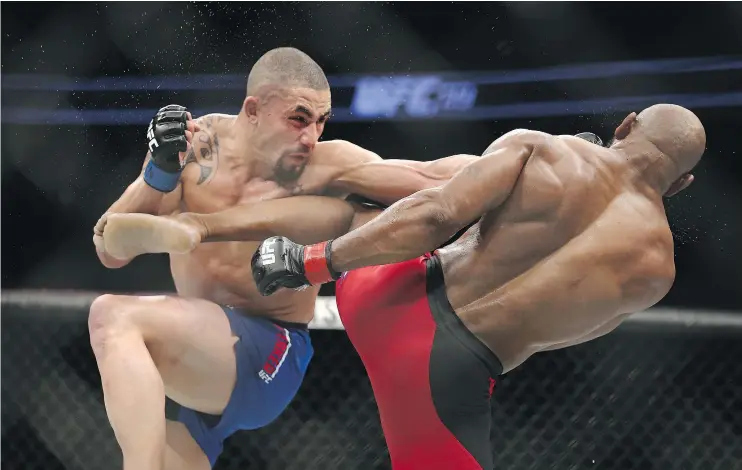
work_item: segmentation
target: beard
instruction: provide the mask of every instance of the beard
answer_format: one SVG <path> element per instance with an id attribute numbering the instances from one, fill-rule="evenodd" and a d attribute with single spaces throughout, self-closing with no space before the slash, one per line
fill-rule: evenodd
<path id="1" fill-rule="evenodd" d="M 277 181 L 283 183 L 292 183 L 297 181 L 302 174 L 308 162 L 305 161 L 298 165 L 289 161 L 285 156 L 281 156 L 274 167 L 274 175 Z"/>

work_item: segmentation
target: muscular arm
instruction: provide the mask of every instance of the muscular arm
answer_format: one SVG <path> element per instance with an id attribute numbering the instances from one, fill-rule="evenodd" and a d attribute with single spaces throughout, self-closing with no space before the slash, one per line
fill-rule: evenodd
<path id="1" fill-rule="evenodd" d="M 407 260 L 435 249 L 466 225 L 504 202 L 510 195 L 525 165 L 533 152 L 535 139 L 530 132 L 522 131 L 504 135 L 486 156 L 475 159 L 442 187 L 421 191 L 394 204 L 379 217 L 367 224 L 332 242 L 332 267 L 337 271 L 346 271 L 366 266 L 386 264 Z"/>
<path id="2" fill-rule="evenodd" d="M 214 214 L 182 214 L 178 216 L 200 226 L 204 235 L 201 242 L 230 241 L 252 241 L 263 240 L 271 236 L 283 236 L 302 244 L 310 244 L 340 236 L 374 218 L 381 210 L 366 209 L 339 199 L 320 196 L 298 196 L 291 198 L 267 201 L 243 206 L 237 206 Z M 400 160 L 383 160 L 375 154 L 346 141 L 324 142 L 317 166 L 322 169 L 325 177 L 335 178 L 328 183 L 328 189 L 336 193 L 354 193 L 383 204 L 390 204 L 421 190 L 440 186 L 468 163 L 479 160 L 479 156 L 459 155 L 430 162 L 420 162 Z"/>
<path id="3" fill-rule="evenodd" d="M 321 143 L 315 152 L 328 193 L 337 195 L 357 194 L 386 205 L 392 204 L 405 197 L 422 190 L 437 187 L 447 181 L 459 170 L 478 157 L 467 155 L 459 155 L 430 162 L 421 162 L 405 160 L 383 160 L 376 154 L 349 142 L 337 140 Z"/>
<path id="4" fill-rule="evenodd" d="M 441 186 L 449 180 L 461 169 L 479 158 L 471 155 L 457 155 L 429 162 L 422 162 L 402 160 L 386 160 L 378 162 L 371 162 L 354 167 L 340 174 L 331 184 L 331 188 L 350 193 L 361 195 L 384 204 L 391 204 L 416 192 Z"/>
<path id="5" fill-rule="evenodd" d="M 365 209 L 342 200 L 320 196 L 298 196 L 283 199 L 264 201 L 255 204 L 233 207 L 217 213 L 203 214 L 183 213 L 177 217 L 202 229 L 202 242 L 233 241 L 260 241 L 272 236 L 284 236 L 303 244 L 315 243 L 345 234 L 353 227 L 361 225 L 380 211 Z"/>
<path id="6" fill-rule="evenodd" d="M 100 235 L 103 229 L 107 214 L 124 213 L 141 213 L 155 215 L 168 215 L 174 213 L 179 207 L 182 196 L 182 184 L 179 182 L 175 189 L 168 193 L 158 191 L 149 186 L 144 180 L 144 170 L 152 157 L 148 151 L 143 166 L 142 171 L 135 181 L 129 185 L 122 195 L 106 212 L 96 225 L 94 239 L 97 254 L 102 264 L 109 268 L 119 268 L 128 264 L 132 259 L 118 259 L 111 256 L 102 249 L 103 245 Z M 190 133 L 196 133 L 190 138 L 199 137 L 188 145 L 188 153 L 180 156 L 187 163 L 194 160 L 195 152 L 202 151 L 211 144 L 208 132 L 201 132 L 201 125 L 205 123 L 210 128 L 210 116 L 205 116 L 194 121 L 189 112 L 188 117 L 186 139 Z"/>
<path id="7" fill-rule="evenodd" d="M 181 197 L 182 189 L 180 184 L 173 192 L 163 193 L 154 189 L 144 182 L 143 171 L 151 157 L 151 153 L 147 152 L 142 171 L 135 181 L 131 183 L 117 201 L 112 204 L 105 214 L 118 213 L 143 213 L 155 215 L 165 215 L 172 214 L 178 207 Z M 130 259 L 122 260 L 114 258 L 106 253 L 96 243 L 96 252 L 102 264 L 108 268 L 114 269 L 122 267 L 130 263 Z"/>

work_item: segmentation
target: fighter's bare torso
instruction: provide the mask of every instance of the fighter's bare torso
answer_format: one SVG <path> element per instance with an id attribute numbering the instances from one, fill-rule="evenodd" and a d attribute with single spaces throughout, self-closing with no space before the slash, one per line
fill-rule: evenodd
<path id="1" fill-rule="evenodd" d="M 189 155 L 181 177 L 182 187 L 181 212 L 213 213 L 238 205 L 255 203 L 262 200 L 277 199 L 302 194 L 318 194 L 323 191 L 325 181 L 315 172 L 316 164 L 310 162 L 298 180 L 285 182 L 256 178 L 244 157 L 244 149 L 235 148 L 235 144 L 228 139 L 228 129 L 237 117 L 226 115 L 209 115 L 198 119 L 202 130 L 193 137 L 193 151 Z M 280 318 L 289 321 L 307 322 L 312 318 L 318 286 L 300 292 L 287 290 L 268 298 L 259 294 L 252 278 L 249 261 L 257 246 L 258 242 L 217 242 L 201 244 L 191 253 L 180 255 L 170 255 L 171 272 L 179 295 L 210 300 L 217 303 L 241 307 L 256 314 Z M 323 146 L 333 145 L 328 142 L 317 144 L 312 159 L 322 158 Z"/>
<path id="2" fill-rule="evenodd" d="M 614 152 L 573 137 L 544 137 L 543 144 L 537 146 L 509 199 L 497 210 L 487 214 L 457 242 L 439 251 L 444 270 L 449 300 L 466 325 L 498 355 L 507 372 L 538 351 L 575 342 L 599 330 L 602 335 L 619 324 L 622 317 L 655 304 L 667 293 L 674 280 L 673 242 L 661 198 L 647 189 Z"/>

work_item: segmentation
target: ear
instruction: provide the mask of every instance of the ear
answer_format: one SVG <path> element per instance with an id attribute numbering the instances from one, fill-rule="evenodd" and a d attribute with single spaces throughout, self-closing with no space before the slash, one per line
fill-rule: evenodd
<path id="1" fill-rule="evenodd" d="M 679 193 L 688 187 L 694 180 L 694 176 L 691 174 L 686 174 L 674 181 L 663 197 L 671 197 Z"/>
<path id="2" fill-rule="evenodd" d="M 614 133 L 614 137 L 618 140 L 622 140 L 626 138 L 629 134 L 633 125 L 636 121 L 637 115 L 634 111 L 628 115 L 616 129 Z"/>
<path id="3" fill-rule="evenodd" d="M 255 122 L 257 119 L 257 114 L 259 106 L 259 98 L 252 96 L 247 96 L 243 103 L 243 109 L 250 122 Z"/>

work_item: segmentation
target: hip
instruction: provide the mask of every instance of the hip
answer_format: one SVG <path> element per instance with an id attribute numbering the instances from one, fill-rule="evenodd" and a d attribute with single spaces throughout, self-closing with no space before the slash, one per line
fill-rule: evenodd
<path id="1" fill-rule="evenodd" d="M 434 254 L 403 263 L 350 272 L 340 281 L 337 290 L 338 310 L 349 337 L 366 367 L 378 406 L 382 425 L 395 469 L 473 468 L 491 468 L 492 455 L 489 440 L 491 416 L 490 400 L 496 377 L 503 371 L 498 358 L 466 328 L 447 301 L 440 262 Z"/>

